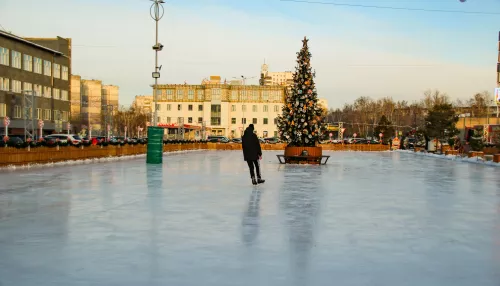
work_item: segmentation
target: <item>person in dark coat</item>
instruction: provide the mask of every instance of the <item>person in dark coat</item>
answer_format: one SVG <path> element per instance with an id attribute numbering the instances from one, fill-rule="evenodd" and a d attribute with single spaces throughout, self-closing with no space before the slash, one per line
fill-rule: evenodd
<path id="1" fill-rule="evenodd" d="M 250 124 L 246 129 L 242 138 L 242 147 L 244 158 L 248 165 L 250 170 L 251 180 L 252 178 L 252 184 L 257 185 L 266 181 L 262 179 L 260 169 L 259 160 L 262 156 L 262 152 L 259 140 L 256 134 L 254 134 L 254 125 Z M 255 170 L 257 174 L 257 179 L 255 174 Z"/>

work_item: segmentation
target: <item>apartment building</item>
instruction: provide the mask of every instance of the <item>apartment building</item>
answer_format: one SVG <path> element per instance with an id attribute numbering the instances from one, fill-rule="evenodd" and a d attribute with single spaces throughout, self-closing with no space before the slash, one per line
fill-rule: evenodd
<path id="1" fill-rule="evenodd" d="M 158 125 L 165 127 L 169 134 L 175 133 L 180 121 L 187 126 L 206 127 L 211 135 L 223 135 L 232 138 L 241 137 L 245 128 L 250 124 L 254 124 L 258 137 L 270 137 L 278 135 L 276 118 L 280 114 L 284 103 L 286 86 L 278 86 L 234 85 L 219 82 L 220 77 L 215 76 L 199 85 L 175 84 L 158 85 L 158 103 L 156 107 L 158 111 Z"/>
<path id="2" fill-rule="evenodd" d="M 132 107 L 138 111 L 147 114 L 151 114 L 153 109 L 152 107 L 153 101 L 153 96 L 151 95 L 137 95 L 139 96 L 135 96 L 135 98 L 132 104 Z"/>
<path id="3" fill-rule="evenodd" d="M 43 132 L 46 134 L 54 132 L 61 132 L 66 130 L 70 112 L 70 83 L 69 78 L 71 71 L 71 39 L 58 38 L 50 39 L 26 39 L 0 30 L 0 119 L 10 117 L 9 134 L 18 135 L 24 134 L 26 122 L 33 122 L 34 128 L 38 129 L 38 121 L 43 121 Z M 34 101 L 26 100 L 30 94 L 34 94 Z M 2 133 L 5 127 L 1 123 Z"/>
<path id="4" fill-rule="evenodd" d="M 81 119 L 82 125 L 84 125 L 96 132 L 92 132 L 95 134 L 103 129 L 102 122 L 103 121 L 102 114 L 102 80 L 91 80 L 81 79 L 81 89 L 80 87 L 81 95 Z"/>
<path id="5" fill-rule="evenodd" d="M 108 110 L 112 111 L 112 114 L 114 114 L 118 111 L 119 103 L 119 87 L 114 85 L 103 85 L 102 88 L 101 97 L 101 101 L 103 109 L 104 110 Z"/>
<path id="6" fill-rule="evenodd" d="M 82 123 L 81 120 L 81 76 L 77 75 L 71 75 L 70 82 L 70 107 L 71 111 L 70 120 L 72 127 L 72 133 L 77 133 L 81 128 Z"/>

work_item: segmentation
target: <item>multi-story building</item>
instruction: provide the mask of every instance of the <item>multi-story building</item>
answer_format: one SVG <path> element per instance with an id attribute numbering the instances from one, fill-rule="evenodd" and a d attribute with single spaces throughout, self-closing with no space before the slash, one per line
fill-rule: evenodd
<path id="1" fill-rule="evenodd" d="M 119 87 L 114 85 L 103 85 L 102 88 L 102 106 L 104 111 L 107 108 L 111 110 L 114 115 L 118 110 L 119 102 Z"/>
<path id="2" fill-rule="evenodd" d="M 151 114 L 153 109 L 152 110 L 153 104 L 153 96 L 151 95 L 137 95 L 139 96 L 135 96 L 135 98 L 132 104 L 132 107 L 138 111 L 147 114 Z"/>
<path id="3" fill-rule="evenodd" d="M 102 119 L 102 81 L 98 80 L 89 80 L 81 79 L 81 120 L 82 124 L 92 128 L 92 130 L 96 131 L 102 131 Z"/>
<path id="4" fill-rule="evenodd" d="M 293 72 L 291 71 L 277 72 L 271 72 L 269 71 L 269 67 L 268 65 L 264 63 L 261 67 L 261 82 L 260 84 L 265 86 L 278 85 L 284 85 L 289 86 L 293 84 Z"/>
<path id="5" fill-rule="evenodd" d="M 190 85 L 174 84 L 158 85 L 159 95 L 157 108 L 159 126 L 168 127 L 170 135 L 176 132 L 176 127 L 182 122 L 189 126 L 206 127 L 210 134 L 232 137 L 241 137 L 244 130 L 249 124 L 253 123 L 258 136 L 265 137 L 278 136 L 276 117 L 281 113 L 284 102 L 286 86 L 229 85 L 213 79 L 217 78 L 212 76 L 210 81 L 205 81 L 200 85 Z"/>
<path id="6" fill-rule="evenodd" d="M 62 38 L 50 39 L 26 39 L 0 30 L 0 118 L 10 117 L 9 133 L 16 135 L 24 134 L 25 128 L 29 130 L 26 126 L 30 126 L 31 130 L 38 129 L 38 122 L 43 121 L 43 133 L 61 132 L 66 129 L 70 111 L 70 85 L 69 76 L 71 72 L 71 40 Z M 3 130 L 5 126 L 1 125 Z"/>
<path id="7" fill-rule="evenodd" d="M 81 128 L 82 123 L 81 110 L 81 76 L 77 75 L 71 75 L 70 83 L 71 93 L 70 100 L 71 112 L 70 121 L 72 125 L 72 132 L 74 133 L 78 132 Z"/>

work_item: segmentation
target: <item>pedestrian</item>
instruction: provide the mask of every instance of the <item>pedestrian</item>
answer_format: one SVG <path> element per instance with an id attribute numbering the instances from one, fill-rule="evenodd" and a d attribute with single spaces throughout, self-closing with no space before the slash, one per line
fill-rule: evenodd
<path id="1" fill-rule="evenodd" d="M 256 134 L 254 134 L 254 125 L 250 124 L 245 130 L 244 134 L 242 137 L 242 147 L 244 159 L 247 163 L 249 167 L 252 183 L 254 185 L 266 182 L 262 179 L 259 161 L 262 157 L 262 152 L 259 140 Z M 257 179 L 255 175 L 256 170 Z"/>

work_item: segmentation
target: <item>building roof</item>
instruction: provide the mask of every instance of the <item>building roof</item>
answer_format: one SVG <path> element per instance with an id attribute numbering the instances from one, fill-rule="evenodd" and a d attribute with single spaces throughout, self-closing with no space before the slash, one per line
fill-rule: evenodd
<path id="1" fill-rule="evenodd" d="M 4 31 L 0 30 L 0 35 L 17 41 L 21 42 L 40 49 L 56 54 L 60 55 L 64 55 L 64 54 L 60 52 L 43 46 L 29 41 L 20 37 Z"/>

